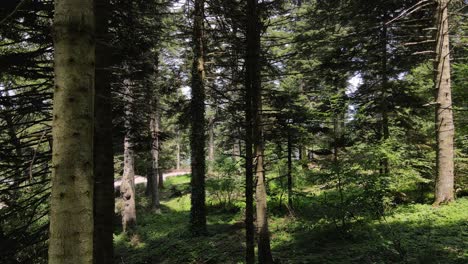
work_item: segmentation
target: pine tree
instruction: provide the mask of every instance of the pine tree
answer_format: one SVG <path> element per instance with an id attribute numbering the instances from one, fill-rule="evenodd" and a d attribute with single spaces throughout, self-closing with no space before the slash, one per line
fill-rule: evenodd
<path id="1" fill-rule="evenodd" d="M 205 77 L 204 58 L 204 0 L 196 0 L 194 9 L 193 30 L 193 55 L 191 91 L 191 135 L 190 139 L 191 147 L 191 167 L 192 171 L 191 182 L 191 199 L 190 222 L 190 230 L 195 235 L 200 235 L 206 233 L 206 217 L 205 194 L 205 90 L 204 81 Z"/>
<path id="2" fill-rule="evenodd" d="M 108 0 L 95 0 L 96 28 L 96 43 L 95 98 L 94 102 L 95 110 L 94 145 L 94 254 L 94 264 L 110 264 L 113 260 L 114 200 L 114 159 L 112 135 L 112 122 L 111 69 L 111 55 L 109 43 L 111 39 L 108 29 L 108 23 L 111 10 L 110 4 Z"/>
<path id="3" fill-rule="evenodd" d="M 64 0 L 55 3 L 54 29 L 55 63 L 55 82 L 52 132 L 53 136 L 52 175 L 52 185 L 50 215 L 49 264 L 79 263 L 86 264 L 93 263 L 93 155 L 94 91 L 95 51 L 94 28 L 94 2 L 90 0 Z"/>
<path id="4" fill-rule="evenodd" d="M 439 205 L 445 202 L 450 202 L 454 200 L 454 130 L 453 111 L 451 91 L 450 58 L 449 33 L 449 21 L 448 12 L 449 0 L 437 0 L 436 25 L 436 45 L 435 52 L 436 56 L 434 66 L 435 74 L 434 81 L 436 93 L 436 116 L 437 154 L 437 175 L 435 191 L 435 198 L 434 205 Z"/>

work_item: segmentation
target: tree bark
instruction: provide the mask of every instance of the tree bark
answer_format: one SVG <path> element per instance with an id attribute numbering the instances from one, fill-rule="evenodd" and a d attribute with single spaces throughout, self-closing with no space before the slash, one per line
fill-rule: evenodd
<path id="1" fill-rule="evenodd" d="M 176 147 L 176 169 L 177 171 L 180 170 L 180 165 L 181 161 L 180 156 L 180 132 L 181 131 L 177 130 Z"/>
<path id="2" fill-rule="evenodd" d="M 261 93 L 260 60 L 260 33 L 261 25 L 257 0 L 249 0 L 247 3 L 247 61 L 247 72 L 248 76 L 247 93 L 249 97 L 246 101 L 251 101 L 252 135 L 252 140 L 255 156 L 255 172 L 257 180 L 256 189 L 256 206 L 257 224 L 258 246 L 258 259 L 259 263 L 273 263 L 273 259 L 271 254 L 269 233 L 267 211 L 267 199 L 265 174 L 263 161 L 264 157 L 263 128 L 262 130 L 262 98 Z"/>
<path id="3" fill-rule="evenodd" d="M 214 117 L 213 117 L 209 119 L 209 148 L 208 159 L 210 162 L 210 167 L 212 167 L 215 159 L 215 145 L 214 132 L 215 126 Z"/>
<path id="4" fill-rule="evenodd" d="M 290 128 L 288 128 L 288 132 L 287 151 L 287 156 L 288 154 L 287 161 L 287 178 L 288 198 L 288 204 L 289 210 L 293 210 L 292 201 L 292 187 L 293 183 L 292 182 L 292 140 Z"/>
<path id="5" fill-rule="evenodd" d="M 112 110 L 110 77 L 110 56 L 108 43 L 109 39 L 108 33 L 109 5 L 109 0 L 95 0 L 96 26 L 96 47 L 95 98 L 94 157 L 94 264 L 109 264 L 113 263 L 113 230 L 114 208 L 114 174 L 113 153 L 112 130 Z"/>
<path id="6" fill-rule="evenodd" d="M 130 85 L 132 85 L 127 81 L 123 84 L 126 86 L 125 93 L 125 127 L 126 133 L 124 139 L 124 168 L 120 190 L 124 205 L 122 211 L 122 219 L 123 231 L 126 232 L 131 231 L 135 227 L 136 223 L 135 187 L 134 155 L 131 120 L 133 115 L 132 106 L 133 103 Z"/>
<path id="7" fill-rule="evenodd" d="M 206 227 L 205 185 L 205 107 L 204 103 L 205 99 L 204 82 L 205 77 L 204 58 L 204 31 L 203 27 L 204 11 L 204 0 L 195 0 L 193 39 L 193 51 L 194 55 L 192 69 L 192 87 L 191 111 L 192 115 L 191 124 L 191 170 L 192 174 L 191 181 L 191 200 L 190 223 L 190 229 L 193 235 L 202 235 L 207 232 Z"/>
<path id="8" fill-rule="evenodd" d="M 435 188 L 435 198 L 434 205 L 439 205 L 442 203 L 454 201 L 454 127 L 451 91 L 450 58 L 449 37 L 448 8 L 449 0 L 437 0 L 436 26 L 437 28 L 436 44 L 435 73 L 436 107 L 436 122 L 437 162 L 437 176 Z"/>
<path id="9" fill-rule="evenodd" d="M 159 101 L 159 94 L 157 93 L 151 92 L 150 100 L 150 128 L 151 136 L 152 140 L 151 145 L 152 167 L 151 180 L 152 181 L 147 183 L 151 185 L 151 205 L 153 210 L 157 213 L 161 213 L 160 203 L 159 180 L 159 175 L 160 167 L 159 163 L 160 141 L 160 124 Z"/>
<path id="10" fill-rule="evenodd" d="M 52 167 L 52 185 L 50 205 L 50 225 L 48 258 L 49 264 L 93 264 L 93 191 L 94 187 L 93 176 L 94 92 L 95 60 L 94 17 L 94 6 L 92 0 L 63 0 L 55 2 L 55 10 L 53 30 L 55 56 L 54 61 L 55 80 L 52 130 L 53 140 Z"/>
<path id="11" fill-rule="evenodd" d="M 245 76 L 245 138 L 245 174 L 246 172 L 245 181 L 246 181 L 245 186 L 246 208 L 245 216 L 246 234 L 246 263 L 251 264 L 255 263 L 255 237 L 254 214 L 254 197 L 253 199 L 254 189 L 253 162 L 253 129 L 254 125 L 253 112 L 253 102 L 252 104 L 254 90 L 253 86 L 257 74 L 258 68 L 259 48 L 256 39 L 257 23 L 258 19 L 257 8 L 257 0 L 248 0 L 247 3 L 246 46 L 246 56 L 245 61 L 246 65 Z"/>

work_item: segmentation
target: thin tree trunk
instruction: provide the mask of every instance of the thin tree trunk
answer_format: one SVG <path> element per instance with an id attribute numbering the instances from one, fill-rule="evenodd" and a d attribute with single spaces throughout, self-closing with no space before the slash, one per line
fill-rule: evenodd
<path id="1" fill-rule="evenodd" d="M 212 167 L 215 159 L 215 151 L 214 132 L 215 125 L 214 121 L 214 117 L 212 117 L 209 121 L 209 148 L 208 159 L 210 162 L 210 167 Z"/>
<path id="2" fill-rule="evenodd" d="M 176 169 L 177 171 L 180 170 L 180 165 L 181 161 L 180 156 L 180 132 L 178 129 L 177 133 L 176 144 Z"/>
<path id="3" fill-rule="evenodd" d="M 94 5 L 92 0 L 64 0 L 55 2 L 54 30 L 54 62 L 55 84 L 54 91 L 52 133 L 53 137 L 52 166 L 52 185 L 50 203 L 50 225 L 48 259 L 48 264 L 93 264 L 93 200 L 94 194 L 93 171 L 94 161 L 93 157 L 94 109 L 95 44 L 94 35 Z"/>
<path id="4" fill-rule="evenodd" d="M 192 70 L 192 90 L 191 111 L 192 115 L 191 124 L 191 170 L 192 174 L 191 181 L 191 200 L 190 223 L 190 229 L 193 235 L 202 235 L 207 232 L 206 227 L 205 185 L 205 107 L 204 103 L 205 99 L 204 82 L 205 75 L 204 62 L 204 44 L 203 46 L 204 36 L 203 22 L 204 16 L 204 0 L 195 0 L 193 41 L 194 55 Z"/>
<path id="5" fill-rule="evenodd" d="M 132 106 L 133 103 L 130 89 L 130 83 L 126 82 L 125 84 L 126 88 L 125 95 L 125 125 L 126 133 L 124 139 L 124 168 L 120 190 L 124 205 L 122 212 L 122 219 L 123 231 L 127 232 L 131 230 L 135 227 L 136 223 L 135 187 L 134 155 L 133 144 L 131 121 L 133 115 Z"/>
<path id="6" fill-rule="evenodd" d="M 112 130 L 112 106 L 111 97 L 110 74 L 109 69 L 110 65 L 109 48 L 107 44 L 109 39 L 107 25 L 109 17 L 109 0 L 95 0 L 96 26 L 96 34 L 97 40 L 96 44 L 95 99 L 94 155 L 94 264 L 109 264 L 113 263 L 113 230 L 114 208 L 114 174 L 113 153 Z"/>
<path id="7" fill-rule="evenodd" d="M 290 212 L 293 208 L 292 203 L 292 157 L 292 140 L 291 135 L 290 128 L 288 128 L 288 136 L 287 149 L 287 153 L 288 157 L 287 158 L 287 168 L 288 166 L 287 175 L 287 179 L 288 197 L 288 205 Z"/>
<path id="8" fill-rule="evenodd" d="M 159 94 L 157 93 L 151 92 L 150 112 L 150 130 L 152 139 L 151 148 L 152 163 L 151 184 L 151 205 L 153 210 L 157 213 L 161 212 L 160 206 L 159 181 L 159 175 L 160 167 L 159 162 L 160 140 L 160 124 L 159 101 Z"/>
<path id="9" fill-rule="evenodd" d="M 449 0 L 438 0 L 436 19 L 437 32 L 436 41 L 435 77 L 436 99 L 436 128 L 437 150 L 437 176 L 435 188 L 435 199 L 434 206 L 446 202 L 454 201 L 454 127 L 451 91 L 450 60 L 448 10 Z"/>

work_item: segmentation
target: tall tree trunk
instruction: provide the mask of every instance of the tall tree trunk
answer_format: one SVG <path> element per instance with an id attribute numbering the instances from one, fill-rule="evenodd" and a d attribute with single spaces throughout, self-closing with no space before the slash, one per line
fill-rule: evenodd
<path id="1" fill-rule="evenodd" d="M 254 114 L 253 101 L 254 85 L 259 69 L 259 44 L 256 39 L 258 28 L 257 0 L 247 0 L 247 11 L 246 38 L 246 56 L 245 61 L 246 65 L 245 74 L 245 131 L 245 158 L 246 156 L 245 165 L 246 181 L 245 186 L 246 208 L 245 216 L 246 234 L 246 263 L 251 264 L 255 263 L 255 241 L 254 212 L 254 186 L 253 163 L 253 146 Z"/>
<path id="2" fill-rule="evenodd" d="M 206 233 L 206 217 L 205 194 L 205 107 L 204 103 L 205 99 L 204 82 L 205 75 L 204 62 L 204 31 L 203 27 L 204 11 L 204 0 L 195 0 L 193 39 L 193 51 L 194 55 L 192 69 L 192 87 L 191 111 L 192 115 L 191 124 L 191 170 L 192 174 L 191 181 L 191 200 L 190 223 L 190 229 L 193 235 L 201 235 Z"/>
<path id="3" fill-rule="evenodd" d="M 253 139 L 255 154 L 255 172 L 257 180 L 256 191 L 256 209 L 257 223 L 258 245 L 258 262 L 268 264 L 273 262 L 270 246 L 270 237 L 268 224 L 267 207 L 267 203 L 266 180 L 264 166 L 264 144 L 263 139 L 262 116 L 262 102 L 261 93 L 260 74 L 257 75 L 257 80 L 253 86 L 254 90 L 253 95 L 253 114 L 254 120 Z"/>
<path id="4" fill-rule="evenodd" d="M 135 185 L 134 156 L 132 130 L 131 121 L 133 114 L 132 105 L 133 103 L 131 91 L 130 82 L 124 82 L 125 88 L 125 127 L 126 133 L 124 139 L 124 167 L 121 186 L 120 189 L 124 205 L 122 211 L 122 219 L 123 231 L 126 232 L 132 230 L 136 224 L 136 216 L 135 193 Z"/>
<path id="5" fill-rule="evenodd" d="M 108 32 L 109 6 L 109 0 L 95 0 L 96 26 L 96 40 L 95 103 L 94 152 L 94 264 L 109 264 L 113 263 L 113 230 L 114 208 L 114 174 L 113 153 L 112 130 L 112 110 L 110 77 L 110 60 L 109 47 L 107 44 L 109 40 Z"/>
<path id="6" fill-rule="evenodd" d="M 260 67 L 260 32 L 261 26 L 257 0 L 249 0 L 247 4 L 247 64 L 248 78 L 246 78 L 249 83 L 247 88 L 250 92 L 247 101 L 251 100 L 251 114 L 253 123 L 252 134 L 252 140 L 255 156 L 255 172 L 257 180 L 256 191 L 256 208 L 257 224 L 258 246 L 258 259 L 259 263 L 273 263 L 270 246 L 267 210 L 267 199 L 265 174 L 263 161 L 264 157 L 264 148 L 262 122 L 262 105 Z"/>
<path id="7" fill-rule="evenodd" d="M 50 264 L 93 264 L 93 201 L 94 193 L 93 171 L 94 161 L 93 157 L 94 109 L 95 46 L 94 33 L 94 5 L 92 0 L 63 0 L 55 1 L 54 30 L 54 66 L 55 78 L 52 131 L 53 139 L 52 168 L 52 185 L 50 205 L 50 226 L 48 255 Z"/>
<path id="8" fill-rule="evenodd" d="M 152 209 L 159 213 L 161 212 L 160 205 L 159 179 L 159 175 L 160 167 L 159 163 L 160 141 L 160 124 L 159 101 L 159 94 L 157 93 L 151 92 L 150 112 L 150 129 L 152 141 L 151 146 L 152 165 L 151 180 L 152 181 L 147 183 L 151 185 L 151 203 Z"/>
<path id="9" fill-rule="evenodd" d="M 450 58 L 448 8 L 449 0 L 437 0 L 436 24 L 437 28 L 436 44 L 435 73 L 436 107 L 436 124 L 437 158 L 437 176 L 435 188 L 435 199 L 434 206 L 446 202 L 454 201 L 454 127 L 451 91 Z"/>

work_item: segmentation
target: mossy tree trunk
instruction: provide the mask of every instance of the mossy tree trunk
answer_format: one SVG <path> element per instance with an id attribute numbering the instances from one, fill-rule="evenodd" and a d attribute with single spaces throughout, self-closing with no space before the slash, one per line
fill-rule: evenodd
<path id="1" fill-rule="evenodd" d="M 54 91 L 52 132 L 53 138 L 52 169 L 52 185 L 50 205 L 50 225 L 48 259 L 48 264 L 93 264 L 93 191 L 94 187 L 93 174 L 94 90 L 95 67 L 94 10 L 94 4 L 92 0 L 62 0 L 55 2 L 55 10 L 53 30 L 55 56 L 54 61 L 55 84 Z"/>
<path id="2" fill-rule="evenodd" d="M 436 41 L 436 56 L 434 65 L 435 73 L 436 107 L 436 131 L 437 147 L 436 151 L 437 155 L 437 176 L 435 188 L 435 198 L 434 205 L 439 205 L 445 202 L 449 202 L 454 200 L 454 128 L 453 113 L 451 91 L 450 57 L 449 36 L 448 7 L 450 0 L 437 0 L 436 25 L 437 30 Z"/>

